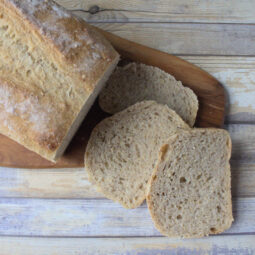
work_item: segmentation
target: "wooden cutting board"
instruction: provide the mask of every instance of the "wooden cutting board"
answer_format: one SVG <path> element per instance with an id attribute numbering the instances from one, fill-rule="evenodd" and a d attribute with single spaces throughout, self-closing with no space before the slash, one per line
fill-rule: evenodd
<path id="1" fill-rule="evenodd" d="M 199 110 L 195 127 L 222 127 L 224 121 L 225 103 L 226 98 L 224 88 L 216 79 L 206 72 L 192 64 L 177 57 L 124 39 L 112 34 L 97 28 L 112 44 L 120 54 L 123 61 L 135 61 L 158 67 L 173 75 L 176 79 L 181 81 L 186 86 L 191 88 L 196 94 L 199 100 Z M 17 143 L 0 134 L 0 166 L 20 168 L 63 168 L 82 167 L 84 164 L 84 154 L 86 145 L 93 127 L 100 121 L 106 117 L 109 116 L 100 109 L 96 101 L 62 158 L 55 164 L 44 159 L 35 153 L 28 150 Z"/>

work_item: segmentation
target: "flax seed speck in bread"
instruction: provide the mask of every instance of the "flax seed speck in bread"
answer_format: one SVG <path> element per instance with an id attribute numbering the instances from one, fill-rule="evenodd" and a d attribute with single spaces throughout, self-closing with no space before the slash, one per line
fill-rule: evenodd
<path id="1" fill-rule="evenodd" d="M 164 141 L 171 135 L 179 131 L 189 129 L 188 125 L 172 110 L 168 106 L 159 104 L 153 101 L 143 101 L 131 106 L 124 110 L 100 122 L 94 129 L 88 142 L 85 155 L 85 168 L 88 174 L 90 181 L 97 187 L 98 191 L 102 192 L 106 197 L 118 202 L 125 208 L 134 208 L 140 205 L 144 201 L 146 194 L 146 188 L 156 162 L 159 150 Z"/>
<path id="2" fill-rule="evenodd" d="M 90 108 L 101 89 L 118 62 L 119 56 L 107 40 L 83 20 L 75 16 L 51 0 L 0 0 L 0 124 L 0 133 L 18 142 L 22 145 L 49 160 L 54 161 L 61 156 Z"/>
<path id="3" fill-rule="evenodd" d="M 185 131 L 170 137 L 166 144 L 161 147 L 160 154 L 156 167 L 152 176 L 148 187 L 147 202 L 152 218 L 157 229 L 164 235 L 171 237 L 183 237 L 188 238 L 197 237 L 201 237 L 222 232 L 230 227 L 233 220 L 232 213 L 230 169 L 229 161 L 231 152 L 231 141 L 229 135 L 225 130 L 217 129 L 193 129 L 195 130 Z"/>
<path id="4" fill-rule="evenodd" d="M 182 117 L 183 120 L 191 126 L 194 125 L 198 109 L 198 101 L 196 96 L 191 89 L 183 86 L 181 82 L 176 80 L 173 76 L 156 67 L 146 65 L 144 64 L 132 63 L 122 67 L 117 67 L 114 72 L 110 77 L 105 87 L 99 95 L 99 103 L 101 108 L 105 111 L 112 114 L 120 111 L 137 102 L 145 100 L 153 100 L 162 104 L 166 104 L 178 114 Z"/>

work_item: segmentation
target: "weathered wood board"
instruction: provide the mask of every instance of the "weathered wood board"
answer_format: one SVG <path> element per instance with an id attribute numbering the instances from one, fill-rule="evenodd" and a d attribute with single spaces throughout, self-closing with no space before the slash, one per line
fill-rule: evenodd
<path id="1" fill-rule="evenodd" d="M 178 239 L 172 239 L 161 237 L 133 238 L 60 238 L 10 237 L 0 237 L 0 245 L 2 254 L 7 255 L 11 254 L 20 255 L 60 255 L 115 255 L 119 254 L 124 255 L 172 255 L 206 255 L 210 254 L 215 255 L 253 255 L 255 252 L 255 235 L 226 235 L 224 236 L 214 236 L 195 240 L 193 239 L 182 240 Z"/>
<path id="2" fill-rule="evenodd" d="M 45 199 L 42 201 L 41 199 L 25 198 L 16 199 L 14 198 L 0 198 L 0 235 L 21 236 L 56 236 L 69 237 L 73 236 L 86 237 L 96 237 L 106 236 L 110 237 L 127 236 L 161 236 L 161 234 L 155 229 L 145 203 L 141 206 L 135 209 L 128 210 L 110 200 L 104 199 Z M 242 233 L 255 233 L 255 198 L 233 198 L 233 215 L 235 220 L 230 228 L 223 233 L 241 234 Z"/>
<path id="3" fill-rule="evenodd" d="M 171 22 L 222 23 L 255 23 L 255 17 L 252 12 L 255 8 L 255 2 L 248 0 L 239 1 L 239 0 L 226 1 L 216 0 L 212 1 L 208 0 L 201 1 L 177 0 L 154 0 L 132 1 L 121 0 L 117 1 L 113 0 L 88 0 L 84 1 L 78 0 L 57 0 L 58 3 L 71 10 L 80 10 L 75 12 L 85 19 L 89 21 L 104 23 L 111 22 L 123 22 L 127 23 L 132 22 Z M 99 8 L 95 8 L 96 5 Z"/>

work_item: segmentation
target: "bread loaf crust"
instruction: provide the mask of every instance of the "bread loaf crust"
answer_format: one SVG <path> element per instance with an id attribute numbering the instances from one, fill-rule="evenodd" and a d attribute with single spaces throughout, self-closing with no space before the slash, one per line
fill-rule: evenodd
<path id="1" fill-rule="evenodd" d="M 3 9 L 19 18 L 30 31 L 38 36 L 41 41 L 40 47 L 44 48 L 59 64 L 68 65 L 68 68 L 62 67 L 71 74 L 74 73 L 76 80 L 77 78 L 77 73 L 79 73 L 79 78 L 82 83 L 84 88 L 89 92 L 93 91 L 95 85 L 98 79 L 103 73 L 106 68 L 118 55 L 109 42 L 100 34 L 82 19 L 73 15 L 68 11 L 53 1 L 49 0 L 1 0 Z M 22 24 L 17 24 L 18 26 Z"/>
<path id="2" fill-rule="evenodd" d="M 62 123 L 62 119 L 72 117 L 67 105 L 63 104 L 56 104 L 53 98 L 47 97 L 46 98 L 38 97 L 36 94 L 30 93 L 19 86 L 10 81 L 0 78 L 0 94 L 1 92 L 0 101 L 0 122 L 1 120 L 0 132 L 8 136 L 28 148 L 33 148 L 37 149 L 37 152 L 47 158 L 52 157 L 59 146 L 67 128 L 67 123 Z"/>
<path id="3" fill-rule="evenodd" d="M 41 0 L 0 0 L 0 59 L 2 63 L 0 67 L 0 122 L 0 133 L 9 137 L 18 142 L 27 148 L 34 151 L 49 160 L 54 161 L 61 155 L 85 116 L 103 85 L 118 62 L 119 56 L 107 40 L 84 21 L 69 12 L 52 1 Z"/>

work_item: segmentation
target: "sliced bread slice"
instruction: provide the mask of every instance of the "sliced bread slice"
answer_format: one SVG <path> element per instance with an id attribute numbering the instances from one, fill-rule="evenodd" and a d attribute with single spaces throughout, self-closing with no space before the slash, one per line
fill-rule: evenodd
<path id="1" fill-rule="evenodd" d="M 97 188 L 101 192 L 108 198 L 118 202 L 125 208 L 134 208 L 140 205 L 144 201 L 146 194 L 147 184 L 154 169 L 160 147 L 167 138 L 178 131 L 183 129 L 188 130 L 189 126 L 172 110 L 168 106 L 159 104 L 153 101 L 144 101 L 131 106 L 123 111 L 103 120 L 93 130 L 87 145 L 85 156 L 85 168 L 88 173 L 89 179 Z"/>
<path id="2" fill-rule="evenodd" d="M 105 111 L 112 114 L 123 110 L 129 106 L 144 100 L 154 100 L 159 103 L 166 104 L 178 114 L 182 117 L 183 120 L 191 126 L 194 125 L 198 109 L 198 101 L 196 96 L 192 90 L 183 86 L 181 82 L 176 80 L 173 76 L 156 67 L 146 65 L 144 64 L 132 63 L 122 67 L 118 67 L 110 77 L 105 87 L 100 94 L 99 99 L 99 106 Z"/>
<path id="3" fill-rule="evenodd" d="M 217 129 L 193 129 L 195 130 L 185 131 L 170 137 L 166 144 L 161 147 L 159 159 L 149 183 L 148 187 L 147 202 L 152 218 L 157 229 L 164 235 L 171 237 L 180 237 L 191 238 L 205 236 L 222 232 L 230 227 L 233 220 L 232 213 L 230 169 L 229 161 L 231 153 L 231 140 L 228 134 L 225 130 Z"/>

